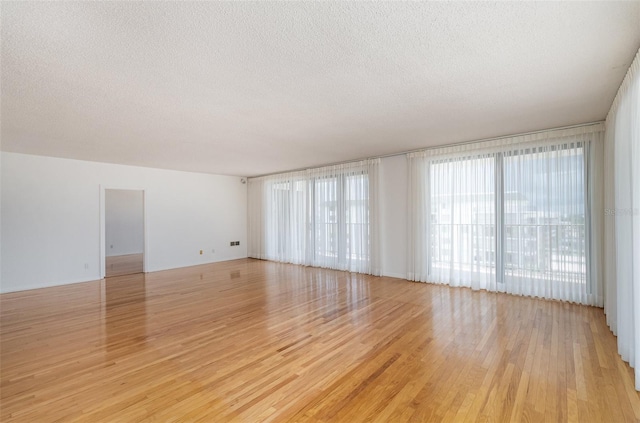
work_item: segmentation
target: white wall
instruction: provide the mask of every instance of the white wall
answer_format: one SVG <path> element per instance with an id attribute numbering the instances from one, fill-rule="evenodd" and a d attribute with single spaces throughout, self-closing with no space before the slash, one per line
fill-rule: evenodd
<path id="1" fill-rule="evenodd" d="M 211 175 L 62 159 L 3 152 L 1 156 L 1 231 L 0 257 L 2 262 L 0 292 L 6 292 L 100 279 L 100 222 L 100 187 L 123 189 L 145 189 L 146 243 L 147 272 L 246 257 L 246 185 L 241 184 L 239 177 Z M 230 247 L 229 241 L 240 241 L 240 246 Z"/>
<path id="2" fill-rule="evenodd" d="M 2 177 L 3 173 L 2 168 L 2 160 L 3 154 L 1 150 L 0 153 L 0 291 L 1 293 L 2 269 L 2 214 Z M 1 135 L 0 137 L 0 148 L 1 146 Z"/>
<path id="3" fill-rule="evenodd" d="M 143 191 L 133 190 L 107 189 L 105 192 L 105 226 L 106 248 L 106 256 L 114 256 L 143 253 L 144 251 L 144 230 L 143 207 Z"/>
<path id="4" fill-rule="evenodd" d="M 379 195 L 380 205 L 381 226 L 380 230 L 382 271 L 382 275 L 400 278 L 406 278 L 407 230 L 407 201 L 408 197 L 407 174 L 407 160 L 405 155 L 382 158 L 380 172 L 380 191 Z"/>

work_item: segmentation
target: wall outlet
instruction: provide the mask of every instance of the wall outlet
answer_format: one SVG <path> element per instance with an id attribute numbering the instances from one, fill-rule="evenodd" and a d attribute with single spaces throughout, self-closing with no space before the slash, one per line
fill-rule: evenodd
<path id="1" fill-rule="evenodd" d="M 199 252 L 201 256 L 203 254 L 203 250 L 201 250 Z"/>
<path id="2" fill-rule="evenodd" d="M 230 242 L 230 246 L 234 246 L 236 244 L 233 242 L 234 241 Z"/>

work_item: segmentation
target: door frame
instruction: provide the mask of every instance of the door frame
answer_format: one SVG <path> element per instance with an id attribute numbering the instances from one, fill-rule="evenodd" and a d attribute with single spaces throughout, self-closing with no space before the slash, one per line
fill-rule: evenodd
<path id="1" fill-rule="evenodd" d="M 99 185 L 99 219 L 100 231 L 99 235 L 100 267 L 100 278 L 104 280 L 106 273 L 106 207 L 105 194 L 106 190 L 118 190 L 141 191 L 143 199 L 142 203 L 143 223 L 143 273 L 147 273 L 148 266 L 147 255 L 148 257 L 147 223 L 146 188 L 127 186 Z"/>

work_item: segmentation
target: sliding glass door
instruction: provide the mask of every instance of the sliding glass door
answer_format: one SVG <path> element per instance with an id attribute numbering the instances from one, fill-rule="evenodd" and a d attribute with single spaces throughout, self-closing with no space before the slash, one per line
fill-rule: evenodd
<path id="1" fill-rule="evenodd" d="M 579 302 L 588 292 L 587 279 L 584 147 L 580 142 L 509 150 L 466 157 L 453 157 L 429 160 L 426 188 L 430 214 L 427 223 L 429 280 L 459 286 L 502 291 L 520 294 L 575 301 Z"/>
<path id="2" fill-rule="evenodd" d="M 377 185 L 379 159 L 340 165 L 251 179 L 249 186 L 249 199 L 254 210 L 249 217 L 251 256 L 271 260 L 365 273 L 380 274 L 377 220 Z"/>
<path id="3" fill-rule="evenodd" d="M 431 254 L 430 271 L 433 278 L 438 281 L 449 281 L 453 286 L 463 285 L 486 289 L 495 285 L 496 238 L 495 187 L 495 160 L 492 156 L 441 160 L 430 164 L 430 250 Z"/>
<path id="4" fill-rule="evenodd" d="M 339 206 L 338 202 L 342 195 L 342 189 L 341 184 L 338 184 L 338 178 L 334 176 L 332 177 L 314 178 L 313 183 L 314 189 L 313 202 L 311 209 L 313 213 L 314 253 L 313 259 L 315 264 L 321 267 L 329 267 L 327 264 L 338 261 L 345 254 L 339 242 L 341 238 L 343 219 L 340 219 Z"/>
<path id="5" fill-rule="evenodd" d="M 581 145 L 573 144 L 528 149 L 505 154 L 503 161 L 504 187 L 504 281 L 506 291 L 523 295 L 544 296 L 560 299 L 574 296 L 575 292 L 585 290 L 587 279 L 584 150 Z"/>
<path id="6" fill-rule="evenodd" d="M 369 199 L 369 178 L 367 174 L 361 173 L 315 177 L 312 181 L 314 194 L 311 207 L 313 219 L 314 265 L 318 266 L 357 271 L 363 271 L 369 265 L 370 247 Z"/>

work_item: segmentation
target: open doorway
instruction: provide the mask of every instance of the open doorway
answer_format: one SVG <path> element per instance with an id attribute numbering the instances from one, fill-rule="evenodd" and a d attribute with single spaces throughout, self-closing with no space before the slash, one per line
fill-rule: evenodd
<path id="1" fill-rule="evenodd" d="M 144 273 L 144 192 L 140 190 L 106 189 L 104 193 L 105 205 L 104 213 L 105 243 L 104 247 L 105 255 L 105 276 L 109 277 L 140 273 Z"/>

